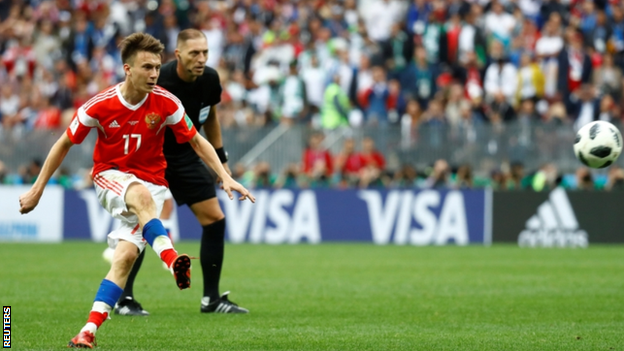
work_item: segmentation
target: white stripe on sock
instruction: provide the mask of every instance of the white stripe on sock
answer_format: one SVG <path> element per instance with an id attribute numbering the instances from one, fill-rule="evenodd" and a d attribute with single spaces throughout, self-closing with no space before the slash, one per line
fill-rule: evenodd
<path id="1" fill-rule="evenodd" d="M 91 311 L 93 311 L 101 313 L 106 313 L 110 315 L 111 309 L 112 311 L 112 306 L 109 305 L 101 301 L 95 301 L 93 304 Z"/>
<path id="2" fill-rule="evenodd" d="M 97 328 L 96 324 L 92 323 L 93 322 L 88 322 L 80 331 L 80 332 L 87 331 L 91 332 L 91 333 L 95 334 L 97 330 Z"/>
<path id="3" fill-rule="evenodd" d="M 169 237 L 162 235 L 158 235 L 154 240 L 152 247 L 159 257 L 162 252 L 168 249 L 173 249 L 173 246 L 171 241 Z"/>

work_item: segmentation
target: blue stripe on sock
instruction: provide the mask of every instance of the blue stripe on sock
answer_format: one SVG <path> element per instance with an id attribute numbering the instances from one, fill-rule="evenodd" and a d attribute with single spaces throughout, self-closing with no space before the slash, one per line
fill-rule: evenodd
<path id="1" fill-rule="evenodd" d="M 123 289 L 114 283 L 106 279 L 105 278 L 102 282 L 96 295 L 94 301 L 99 301 L 103 302 L 112 307 L 114 307 L 119 298 L 123 292 Z"/>
<path id="2" fill-rule="evenodd" d="M 162 223 L 159 219 L 155 218 L 146 223 L 143 228 L 143 236 L 150 246 L 153 246 L 153 243 L 157 236 L 161 236 L 162 235 L 167 236 L 167 232 Z"/>

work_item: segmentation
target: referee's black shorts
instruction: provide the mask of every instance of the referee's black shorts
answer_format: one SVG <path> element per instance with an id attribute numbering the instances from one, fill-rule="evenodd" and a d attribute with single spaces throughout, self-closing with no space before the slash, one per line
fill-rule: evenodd
<path id="1" fill-rule="evenodd" d="M 168 182 L 171 193 L 179 206 L 186 204 L 188 206 L 216 197 L 215 180 L 212 175 L 202 161 L 198 161 L 180 165 L 176 164 L 169 164 L 165 173 L 165 177 Z"/>

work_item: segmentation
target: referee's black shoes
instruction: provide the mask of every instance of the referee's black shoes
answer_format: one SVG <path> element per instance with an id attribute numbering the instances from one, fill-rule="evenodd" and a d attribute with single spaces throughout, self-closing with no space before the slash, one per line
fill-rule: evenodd
<path id="1" fill-rule="evenodd" d="M 131 297 L 127 297 L 116 304 L 114 308 L 114 313 L 119 315 L 140 316 L 146 316 L 150 313 L 143 309 L 140 303 L 139 303 Z"/>
<path id="2" fill-rule="evenodd" d="M 235 303 L 231 301 L 230 302 L 228 298 L 229 290 L 228 292 L 223 293 L 220 298 L 214 301 L 210 301 L 209 297 L 202 298 L 201 309 L 201 313 L 249 313 L 249 310 L 246 309 L 239 306 Z"/>

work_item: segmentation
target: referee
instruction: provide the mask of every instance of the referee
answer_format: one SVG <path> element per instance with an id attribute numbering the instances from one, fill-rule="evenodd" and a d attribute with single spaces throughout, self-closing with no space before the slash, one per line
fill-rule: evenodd
<path id="1" fill-rule="evenodd" d="M 202 268 L 204 287 L 201 308 L 201 313 L 248 313 L 249 311 L 228 300 L 227 292 L 220 296 L 219 284 L 224 255 L 224 241 L 226 220 L 216 196 L 215 181 L 204 164 L 191 147 L 189 143 L 179 144 L 170 128 L 166 128 L 165 141 L 163 150 L 167 162 L 166 177 L 171 192 L 178 205 L 188 205 L 203 228 L 200 249 L 200 259 Z M 215 105 L 219 103 L 222 90 L 218 74 L 214 69 L 205 66 L 208 56 L 207 38 L 201 31 L 194 29 L 187 29 L 180 32 L 177 38 L 176 59 L 163 65 L 157 83 L 180 99 L 187 113 L 198 131 L 203 126 L 207 139 L 214 147 L 225 169 L 231 174 L 227 162 L 227 154 L 224 150 L 220 126 L 216 113 Z M 135 263 L 122 296 L 115 307 L 115 313 L 125 315 L 144 315 L 148 314 L 133 297 L 133 288 L 134 280 L 143 260 L 143 252 Z"/>

